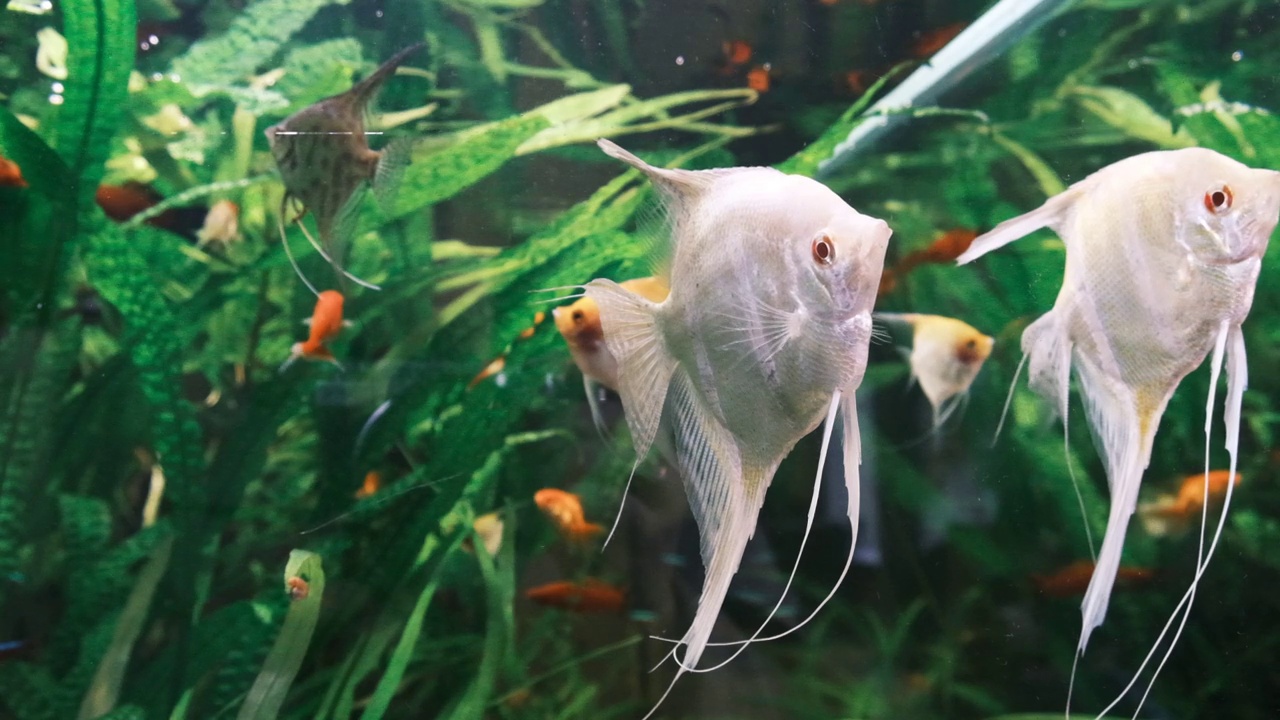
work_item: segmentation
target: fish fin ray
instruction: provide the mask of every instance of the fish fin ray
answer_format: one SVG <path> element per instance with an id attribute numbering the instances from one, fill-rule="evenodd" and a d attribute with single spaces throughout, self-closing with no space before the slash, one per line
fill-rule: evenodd
<path id="1" fill-rule="evenodd" d="M 608 435 L 606 426 L 600 406 L 600 400 L 598 396 L 597 383 L 589 376 L 584 373 L 583 378 L 584 389 L 593 423 L 599 435 L 603 438 Z"/>
<path id="2" fill-rule="evenodd" d="M 1082 393 L 1090 427 L 1094 430 L 1100 452 L 1104 457 L 1110 488 L 1110 509 L 1106 528 L 1096 567 L 1082 602 L 1083 625 L 1077 652 L 1083 653 L 1092 630 L 1103 622 L 1119 566 L 1128 523 L 1136 509 L 1138 492 L 1143 473 L 1150 459 L 1151 444 L 1170 393 L 1166 393 L 1147 409 L 1145 421 L 1140 415 L 1136 393 L 1097 370 L 1087 358 L 1081 357 L 1075 367 L 1087 392 Z"/>
<path id="3" fill-rule="evenodd" d="M 381 150 L 372 181 L 372 189 L 379 206 L 386 210 L 393 209 L 400 183 L 406 170 L 412 161 L 413 139 L 408 137 L 400 137 L 391 141 Z"/>
<path id="4" fill-rule="evenodd" d="M 599 307 L 606 345 L 618 361 L 619 391 L 639 461 L 646 456 L 656 437 L 669 385 L 677 363 L 667 349 L 657 322 L 658 305 L 609 280 L 597 279 L 588 284 L 586 293 Z"/>
<path id="5" fill-rule="evenodd" d="M 1082 192 L 1074 187 L 1050 198 L 1038 208 L 1000 223 L 991 230 L 974 239 L 968 249 L 957 258 L 957 265 L 965 265 L 986 254 L 1024 237 L 1041 228 L 1057 226 Z"/>

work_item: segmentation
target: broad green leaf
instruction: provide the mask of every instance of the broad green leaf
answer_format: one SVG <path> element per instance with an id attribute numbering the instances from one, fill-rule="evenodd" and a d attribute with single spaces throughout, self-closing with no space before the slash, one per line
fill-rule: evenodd
<path id="1" fill-rule="evenodd" d="M 198 95 L 243 82 L 266 66 L 283 44 L 299 30 L 322 8 L 333 4 L 345 5 L 349 0 L 257 0 L 245 10 L 224 34 L 199 40 L 183 55 L 174 60 L 172 70 Z"/>
<path id="2" fill-rule="evenodd" d="M 1072 94 L 1080 105 L 1106 123 L 1134 137 L 1151 143 L 1161 148 L 1171 149 L 1194 146 L 1195 142 L 1191 136 L 1181 129 L 1175 132 L 1169 119 L 1156 113 L 1145 101 L 1129 91 L 1116 87 L 1099 86 L 1093 87 L 1080 86 L 1074 89 Z"/>

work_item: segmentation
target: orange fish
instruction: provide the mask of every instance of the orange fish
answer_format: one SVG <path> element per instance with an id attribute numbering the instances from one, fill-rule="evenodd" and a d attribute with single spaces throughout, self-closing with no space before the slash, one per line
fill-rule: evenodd
<path id="1" fill-rule="evenodd" d="M 577 542 L 584 542 L 601 534 L 604 530 L 601 525 L 587 521 L 579 495 L 554 488 L 545 488 L 536 492 L 534 498 L 536 504 L 566 537 Z"/>
<path id="2" fill-rule="evenodd" d="M 126 221 L 135 215 L 156 205 L 161 198 L 150 187 L 132 181 L 120 186 L 103 184 L 98 187 L 95 196 L 95 200 L 109 218 L 118 222 Z"/>
<path id="3" fill-rule="evenodd" d="M 973 241 L 978 235 L 977 231 L 960 228 L 947 231 L 926 248 L 909 253 L 893 268 L 898 275 L 904 275 L 920 265 L 927 264 L 946 264 L 954 262 L 957 258 L 967 250 Z"/>
<path id="4" fill-rule="evenodd" d="M 1147 532 L 1155 537 L 1183 533 L 1191 520 L 1200 514 L 1204 506 L 1205 476 L 1202 472 L 1185 476 L 1177 494 L 1163 494 L 1152 502 L 1142 504 L 1138 509 L 1139 516 Z M 1208 473 L 1208 494 L 1211 505 L 1220 502 L 1225 495 L 1230 478 L 1230 470 L 1215 470 Z M 1237 471 L 1233 485 L 1239 485 L 1243 478 Z"/>
<path id="5" fill-rule="evenodd" d="M 526 591 L 526 597 L 537 604 L 581 612 L 621 612 L 625 603 L 625 594 L 623 590 L 598 580 L 589 578 L 581 583 L 565 581 L 548 583 Z"/>
<path id="6" fill-rule="evenodd" d="M 538 326 L 545 320 L 546 314 L 542 310 L 535 313 L 533 324 L 519 333 L 518 338 L 524 340 L 533 336 Z"/>
<path id="7" fill-rule="evenodd" d="M 764 93 L 769 91 L 771 87 L 771 66 L 768 62 L 764 64 L 752 67 L 747 74 L 747 83 L 748 87 L 760 93 Z"/>
<path id="8" fill-rule="evenodd" d="M 910 47 L 910 55 L 917 59 L 926 59 L 942 49 L 966 27 L 968 23 L 958 22 L 930 31 L 925 32 L 916 37 Z"/>
<path id="9" fill-rule="evenodd" d="M 478 373 L 468 384 L 468 389 L 472 389 L 488 378 L 501 373 L 505 367 L 505 354 L 494 360 Z"/>
<path id="10" fill-rule="evenodd" d="M 20 166 L 16 162 L 0 156 L 0 187 L 6 187 L 25 188 L 29 186 L 26 180 L 23 178 Z"/>
<path id="11" fill-rule="evenodd" d="M 381 473 L 375 470 L 371 470 L 365 476 L 362 487 L 354 494 L 357 499 L 362 499 L 370 497 L 380 490 L 382 483 Z"/>
<path id="12" fill-rule="evenodd" d="M 1041 594 L 1061 598 L 1083 595 L 1094 572 L 1095 564 L 1087 559 L 1071 563 L 1051 575 L 1032 575 L 1031 580 Z M 1154 571 L 1145 568 L 1129 567 L 1120 567 L 1117 574 L 1117 586 L 1134 586 L 1151 581 L 1155 576 Z"/>
<path id="13" fill-rule="evenodd" d="M 326 344 L 340 333 L 345 324 L 343 318 L 344 297 L 339 291 L 329 290 L 319 293 L 313 313 L 309 322 L 310 330 L 308 340 L 292 345 L 290 357 L 281 368 L 283 370 L 299 358 L 310 360 L 320 360 L 332 362 L 341 367 L 328 348 Z"/>
<path id="14" fill-rule="evenodd" d="M 307 598 L 309 594 L 309 583 L 301 577 L 294 576 L 289 578 L 286 584 L 286 592 L 291 601 L 299 601 Z"/>
<path id="15" fill-rule="evenodd" d="M 729 65 L 736 66 L 741 66 L 747 64 L 751 59 L 753 55 L 753 48 L 749 43 L 743 40 L 733 40 L 722 43 L 722 49 L 725 60 Z"/>
<path id="16" fill-rule="evenodd" d="M 573 360 L 583 374 L 584 384 L 593 418 L 598 427 L 603 427 L 603 420 L 599 410 L 594 385 L 598 384 L 616 391 L 618 384 L 618 363 L 605 344 L 598 306 L 591 298 L 583 297 L 570 305 L 554 309 L 552 314 L 558 330 L 567 343 Z M 669 288 L 664 280 L 658 277 L 644 277 L 621 282 L 622 287 L 655 302 L 663 302 L 669 293 Z"/>

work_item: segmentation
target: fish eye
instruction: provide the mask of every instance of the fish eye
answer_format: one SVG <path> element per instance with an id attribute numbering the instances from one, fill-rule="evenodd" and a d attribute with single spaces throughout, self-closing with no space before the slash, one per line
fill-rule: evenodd
<path id="1" fill-rule="evenodd" d="M 811 250 L 813 258 L 819 265 L 829 265 L 833 263 L 835 259 L 835 248 L 833 243 L 829 237 L 824 233 L 816 237 L 812 242 Z"/>
<path id="2" fill-rule="evenodd" d="M 970 350 L 976 349 L 977 345 L 976 340 L 970 339 L 965 343 L 965 347 Z"/>
<path id="3" fill-rule="evenodd" d="M 583 312 L 580 310 L 575 310 L 572 314 L 572 319 L 575 323 L 579 323 L 583 321 Z"/>
<path id="4" fill-rule="evenodd" d="M 1229 186 L 1224 185 L 1219 188 L 1205 193 L 1204 198 L 1204 206 L 1210 211 L 1216 214 L 1220 214 L 1231 208 L 1234 199 L 1233 194 Z"/>

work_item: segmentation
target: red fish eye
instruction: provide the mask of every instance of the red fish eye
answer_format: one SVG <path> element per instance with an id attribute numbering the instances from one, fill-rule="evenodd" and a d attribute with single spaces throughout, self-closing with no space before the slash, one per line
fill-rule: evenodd
<path id="1" fill-rule="evenodd" d="M 835 250 L 833 243 L 827 235 L 823 234 L 813 240 L 811 249 L 814 260 L 821 265 L 829 265 L 834 262 Z"/>
<path id="2" fill-rule="evenodd" d="M 1232 206 L 1233 200 L 1233 194 L 1230 188 L 1224 185 L 1220 188 L 1206 193 L 1204 197 L 1204 206 L 1210 211 L 1216 213 L 1221 213 L 1226 211 Z"/>

